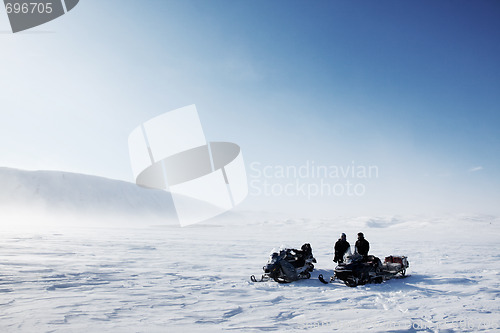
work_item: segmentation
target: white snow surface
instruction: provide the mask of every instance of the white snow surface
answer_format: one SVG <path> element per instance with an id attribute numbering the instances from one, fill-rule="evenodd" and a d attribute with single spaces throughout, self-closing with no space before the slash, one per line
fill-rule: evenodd
<path id="1" fill-rule="evenodd" d="M 297 219 L 273 220 L 245 218 L 243 214 L 231 223 L 214 220 L 207 224 L 188 227 L 154 225 L 133 227 L 19 226 L 2 224 L 0 236 L 0 332 L 164 332 L 176 329 L 188 332 L 208 332 L 235 331 L 248 332 L 309 330 L 319 332 L 346 331 L 400 332 L 415 331 L 441 332 L 498 330 L 500 326 L 500 273 L 498 243 L 500 231 L 498 218 L 488 216 L 433 218 L 367 218 L 320 220 Z M 332 246 L 340 232 L 346 232 L 352 245 L 356 233 L 361 229 L 371 244 L 371 253 L 383 257 L 390 254 L 408 255 L 410 264 L 407 278 L 351 288 L 337 282 L 324 286 L 317 279 L 319 272 L 328 277 L 333 273 Z M 305 242 L 310 242 L 318 262 L 311 279 L 287 284 L 272 282 L 252 283 L 249 278 L 252 273 L 259 276 L 271 250 L 280 246 L 299 247 Z"/>
<path id="2" fill-rule="evenodd" d="M 59 197 L 65 212 L 42 215 L 39 211 L 31 212 L 26 200 L 19 200 L 26 206 L 0 216 L 0 332 L 168 332 L 172 331 L 195 332 L 282 332 L 287 331 L 338 332 L 471 332 L 500 330 L 500 267 L 499 260 L 500 218 L 486 215 L 414 216 L 390 216 L 319 219 L 283 217 L 263 212 L 239 212 L 184 228 L 151 216 L 149 209 L 114 219 L 90 216 L 75 208 L 85 203 L 91 206 L 94 194 L 112 193 L 118 188 L 118 197 L 107 200 L 115 212 L 141 199 L 143 192 L 126 183 L 84 177 L 85 181 L 71 187 L 76 195 Z M 350 288 L 339 282 L 323 285 L 317 278 L 320 273 L 327 277 L 333 275 L 332 246 L 343 231 L 353 246 L 358 231 L 363 231 L 371 246 L 370 253 L 382 258 L 391 254 L 408 256 L 410 267 L 406 278 Z M 272 249 L 281 246 L 299 248 L 305 242 L 311 243 L 317 263 L 311 278 L 284 285 L 275 282 L 251 283 L 250 275 L 260 276 Z M 19 172 L 3 169 L 2 185 L 37 196 L 36 187 L 54 186 L 44 198 L 58 192 L 60 188 L 38 176 L 34 186 L 28 180 L 19 187 L 19 181 L 4 175 L 9 172 L 19 177 Z M 14 207 L 10 192 L 3 190 L 3 207 Z M 77 191 L 86 182 L 93 185 L 85 190 Z M 49 173 L 62 183 L 61 174 Z"/>

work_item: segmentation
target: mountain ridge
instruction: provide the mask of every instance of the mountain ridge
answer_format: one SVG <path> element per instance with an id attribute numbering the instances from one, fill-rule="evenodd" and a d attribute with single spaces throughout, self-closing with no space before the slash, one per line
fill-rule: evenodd
<path id="1" fill-rule="evenodd" d="M 171 218 L 176 218 L 175 208 L 170 193 L 163 190 L 147 189 L 128 182 L 90 175 L 60 171 L 51 171 L 45 170 L 29 171 L 5 167 L 0 167 L 0 207 L 4 210 L 14 206 L 19 207 L 26 207 L 30 209 L 41 209 L 53 212 L 70 212 L 104 214 L 114 214 L 119 213 L 137 215 L 149 214 Z"/>

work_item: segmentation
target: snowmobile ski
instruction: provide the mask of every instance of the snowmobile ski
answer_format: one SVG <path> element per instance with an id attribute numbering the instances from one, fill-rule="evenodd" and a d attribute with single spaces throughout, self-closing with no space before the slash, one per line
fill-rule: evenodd
<path id="1" fill-rule="evenodd" d="M 330 281 L 325 280 L 324 276 L 321 273 L 318 277 L 318 278 L 322 283 L 327 284 L 332 283 L 335 279 L 335 275 L 331 276 L 329 280 Z"/>
<path id="2" fill-rule="evenodd" d="M 254 276 L 256 275 L 251 275 L 251 277 L 250 278 L 252 282 L 265 282 L 269 280 L 269 278 L 263 275 L 262 275 L 260 280 L 256 280 L 258 279 Z"/>
<path id="3" fill-rule="evenodd" d="M 330 282 L 327 282 L 324 278 L 322 274 L 319 274 L 318 278 L 320 282 L 325 283 L 323 284 L 327 284 Z"/>

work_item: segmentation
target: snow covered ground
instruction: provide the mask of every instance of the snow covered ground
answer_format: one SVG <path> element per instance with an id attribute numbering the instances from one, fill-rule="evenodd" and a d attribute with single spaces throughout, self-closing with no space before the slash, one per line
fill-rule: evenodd
<path id="1" fill-rule="evenodd" d="M 309 330 L 313 332 L 349 331 L 398 332 L 416 331 L 441 332 L 470 331 L 500 331 L 500 254 L 498 242 L 500 238 L 500 219 L 492 216 L 400 217 L 366 217 L 317 220 L 271 218 L 269 214 L 242 214 L 184 228 L 175 225 L 159 225 L 146 220 L 141 224 L 125 226 L 103 222 L 101 226 L 85 226 L 85 219 L 77 226 L 51 225 L 56 220 L 35 221 L 32 226 L 10 223 L 4 219 L 0 225 L 0 332 L 165 332 L 177 329 L 184 332 L 206 332 L 233 331 L 248 332 Z M 410 265 L 408 278 L 388 281 L 379 285 L 369 285 L 350 288 L 340 283 L 324 285 L 317 280 L 319 272 L 328 277 L 333 273 L 332 247 L 341 232 L 345 232 L 352 245 L 358 231 L 363 231 L 371 244 L 371 253 L 381 257 L 391 254 L 403 254 L 409 257 Z M 318 262 L 311 279 L 283 285 L 274 282 L 252 283 L 249 278 L 251 274 L 260 275 L 271 250 L 280 246 L 299 247 L 305 242 L 310 242 Z"/>

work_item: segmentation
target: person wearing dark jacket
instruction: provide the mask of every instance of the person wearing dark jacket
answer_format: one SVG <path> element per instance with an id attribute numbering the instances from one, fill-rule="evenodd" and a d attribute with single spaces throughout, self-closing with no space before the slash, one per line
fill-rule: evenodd
<path id="1" fill-rule="evenodd" d="M 359 231 L 358 235 L 358 239 L 355 244 L 356 250 L 356 252 L 364 257 L 365 257 L 368 255 L 369 249 L 369 243 L 364 237 L 363 233 Z"/>
<path id="2" fill-rule="evenodd" d="M 345 233 L 342 233 L 340 239 L 335 243 L 334 250 L 334 259 L 333 261 L 337 263 L 342 263 L 344 255 L 349 248 L 350 248 L 350 244 L 346 241 L 346 237 Z"/>

